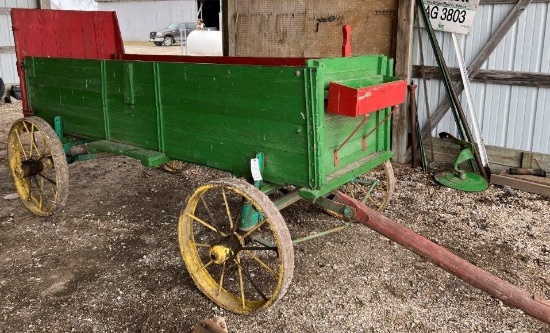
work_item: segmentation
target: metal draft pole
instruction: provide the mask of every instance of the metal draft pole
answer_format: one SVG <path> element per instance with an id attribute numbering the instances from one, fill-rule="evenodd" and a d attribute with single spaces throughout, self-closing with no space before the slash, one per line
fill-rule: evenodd
<path id="1" fill-rule="evenodd" d="M 529 315 L 546 323 L 550 324 L 550 302 L 495 276 L 463 259 L 441 246 L 369 208 L 362 203 L 338 191 L 336 195 L 337 201 L 356 209 L 355 219 L 359 222 L 417 254 L 423 257 L 469 284 L 489 294 L 510 306 L 520 309 Z"/>

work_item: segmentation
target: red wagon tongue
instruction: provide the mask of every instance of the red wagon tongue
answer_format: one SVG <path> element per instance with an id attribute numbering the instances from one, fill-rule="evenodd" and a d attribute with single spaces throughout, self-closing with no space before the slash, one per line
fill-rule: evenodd
<path id="1" fill-rule="evenodd" d="M 335 199 L 356 210 L 356 220 L 397 243 L 428 260 L 471 285 L 485 292 L 511 306 L 520 309 L 526 313 L 546 323 L 550 323 L 550 302 L 495 276 L 463 259 L 441 246 L 388 218 L 345 194 L 338 192 Z"/>

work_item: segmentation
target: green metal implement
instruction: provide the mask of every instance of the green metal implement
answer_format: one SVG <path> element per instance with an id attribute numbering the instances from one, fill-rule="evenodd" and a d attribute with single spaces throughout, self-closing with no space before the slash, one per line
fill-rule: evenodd
<path id="1" fill-rule="evenodd" d="M 443 132 L 438 135 L 443 139 L 446 139 L 460 146 L 460 151 L 455 160 L 453 167 L 454 171 L 446 171 L 438 173 L 434 175 L 436 181 L 443 185 L 451 188 L 468 192 L 480 192 L 486 190 L 488 187 L 488 183 L 486 179 L 480 175 L 470 171 L 461 170 L 460 165 L 464 162 L 472 160 L 474 157 L 472 144 L 461 140 L 457 139 L 448 133 Z"/>

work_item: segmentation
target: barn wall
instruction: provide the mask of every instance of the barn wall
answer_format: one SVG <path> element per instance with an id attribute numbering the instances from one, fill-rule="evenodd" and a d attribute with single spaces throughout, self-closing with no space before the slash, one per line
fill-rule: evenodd
<path id="1" fill-rule="evenodd" d="M 127 41 L 148 41 L 149 32 L 165 27 L 172 22 L 195 22 L 197 18 L 197 4 L 196 0 L 181 0 L 165 1 L 132 1 L 110 2 L 98 2 L 98 10 L 116 11 L 123 39 Z"/>
<path id="2" fill-rule="evenodd" d="M 0 0 L 0 76 L 6 84 L 10 85 L 19 83 L 19 80 L 16 69 L 16 61 L 13 36 L 11 19 L 9 9 L 14 8 L 38 8 L 38 4 L 37 0 Z"/>
<path id="3" fill-rule="evenodd" d="M 471 82 L 471 88 L 485 144 L 500 147 L 550 154 L 550 88 L 525 87 Z M 544 73 L 550 73 L 550 7 L 548 3 L 531 3 L 484 64 L 481 69 Z M 467 67 L 515 5 L 501 5 L 481 5 L 478 9 L 472 31 L 469 35 L 460 37 Z M 445 91 L 441 80 L 429 80 L 427 96 L 431 115 L 445 96 Z M 436 34 L 443 51 L 448 67 L 458 67 L 450 33 L 437 32 Z M 433 131 L 433 136 L 442 131 L 456 133 L 456 127 L 450 111 Z M 424 30 L 422 38 L 425 64 L 431 66 L 437 66 L 427 35 Z M 419 80 L 418 111 L 422 126 L 426 121 L 425 93 Z M 420 64 L 420 51 L 417 34 L 415 31 L 414 51 L 413 60 L 415 65 Z M 462 102 L 465 112 L 469 115 L 466 99 L 462 93 Z"/>
<path id="4" fill-rule="evenodd" d="M 229 0 L 228 11 L 228 35 L 229 55 L 242 56 L 273 56 L 280 57 L 287 56 L 304 57 L 337 56 L 341 55 L 342 35 L 342 25 L 348 24 L 352 25 L 352 54 L 383 54 L 393 56 L 393 46 L 395 42 L 398 0 L 384 1 L 362 0 L 357 1 L 301 0 L 296 1 L 286 0 L 277 1 L 257 0 Z"/>

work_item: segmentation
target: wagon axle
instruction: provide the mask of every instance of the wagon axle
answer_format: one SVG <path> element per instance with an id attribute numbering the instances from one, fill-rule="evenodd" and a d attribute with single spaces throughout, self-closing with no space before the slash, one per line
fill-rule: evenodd
<path id="1" fill-rule="evenodd" d="M 14 169 L 16 176 L 22 179 L 36 176 L 41 174 L 43 171 L 52 166 L 52 162 L 50 157 L 46 156 L 41 156 L 40 158 L 36 159 L 31 158 L 27 160 L 23 161 Z"/>

